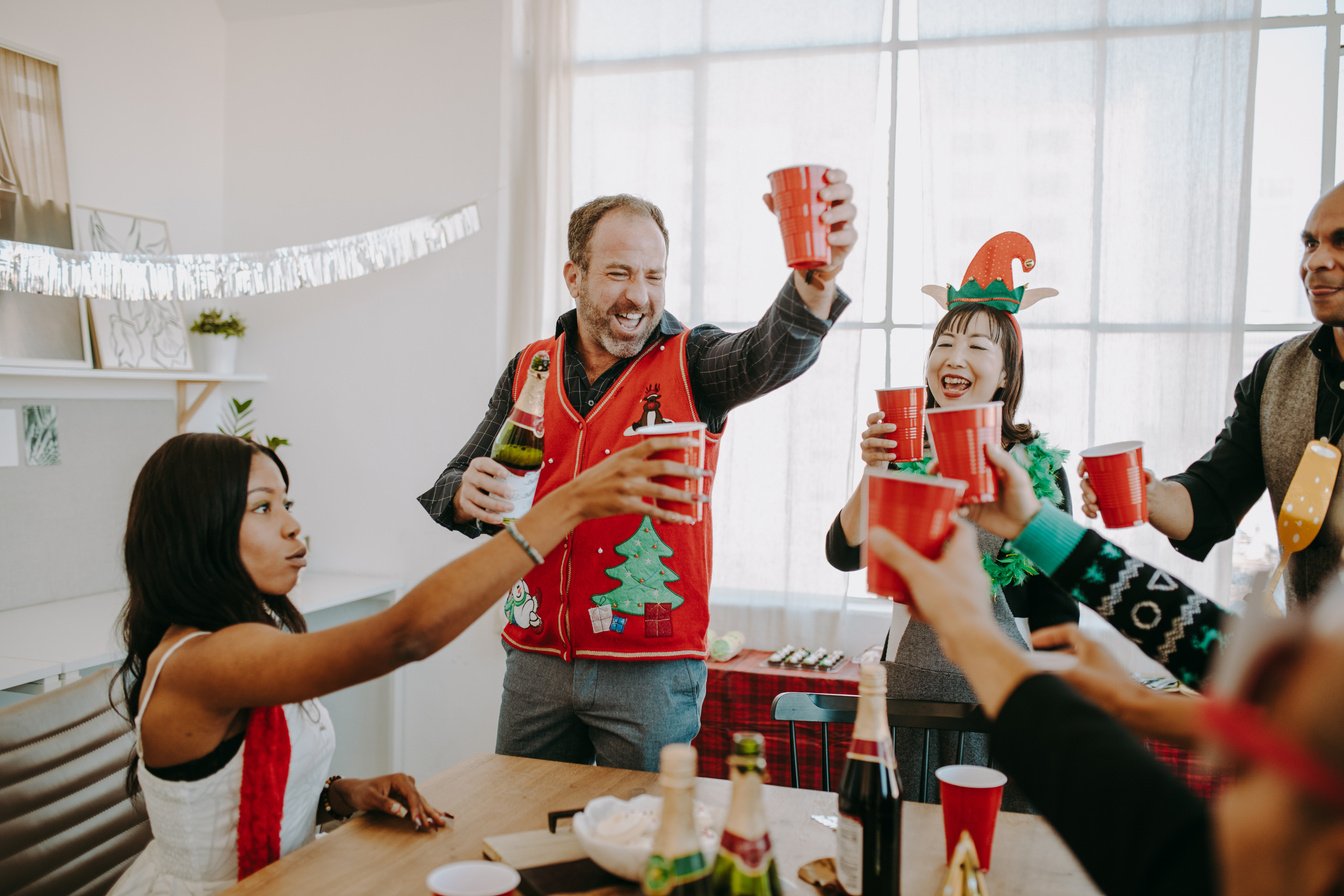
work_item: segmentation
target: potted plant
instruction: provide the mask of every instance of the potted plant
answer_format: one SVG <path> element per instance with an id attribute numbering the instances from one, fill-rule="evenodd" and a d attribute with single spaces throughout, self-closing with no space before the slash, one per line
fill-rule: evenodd
<path id="1" fill-rule="evenodd" d="M 241 400 L 232 397 L 222 411 L 220 421 L 217 427 L 218 432 L 247 440 L 254 439 L 253 399 Z M 290 444 L 288 438 L 266 435 L 261 438 L 267 447 L 274 451 Z"/>
<path id="2" fill-rule="evenodd" d="M 190 331 L 200 337 L 196 343 L 202 357 L 197 360 L 208 373 L 231 374 L 235 369 L 238 340 L 246 333 L 246 327 L 242 320 L 233 314 L 226 315 L 220 309 L 207 309 L 202 312 L 191 325 Z"/>

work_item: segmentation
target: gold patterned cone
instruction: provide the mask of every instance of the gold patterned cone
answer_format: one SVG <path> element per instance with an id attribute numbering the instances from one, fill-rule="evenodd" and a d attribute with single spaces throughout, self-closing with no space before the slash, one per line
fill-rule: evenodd
<path id="1" fill-rule="evenodd" d="M 950 861 L 948 875 L 941 891 L 941 896 L 990 896 L 984 873 L 979 865 L 977 852 L 968 831 L 963 831 Z"/>

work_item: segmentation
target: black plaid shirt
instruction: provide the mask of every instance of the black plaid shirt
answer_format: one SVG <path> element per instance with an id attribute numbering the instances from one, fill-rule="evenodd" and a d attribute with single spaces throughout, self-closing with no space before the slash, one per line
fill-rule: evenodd
<path id="1" fill-rule="evenodd" d="M 808 369 L 818 358 L 821 340 L 851 300 L 839 289 L 826 320 L 818 319 L 803 304 L 790 277 L 772 305 L 755 327 L 733 334 L 708 324 L 694 328 L 686 341 L 692 391 L 698 415 L 714 433 L 723 431 L 729 410 L 785 385 Z M 480 533 L 478 522 L 454 523 L 453 500 L 470 460 L 488 453 L 513 404 L 512 389 L 521 351 L 508 363 L 491 396 L 484 418 L 432 487 L 417 499 L 433 519 L 444 526 L 474 537 Z M 589 384 L 578 350 L 564 352 L 564 389 L 573 407 L 583 414 L 594 407 L 634 358 L 622 359 Z M 686 328 L 666 310 L 646 345 L 675 335 Z M 578 344 L 577 311 L 570 309 L 557 320 L 556 335 L 564 333 L 570 346 Z"/>

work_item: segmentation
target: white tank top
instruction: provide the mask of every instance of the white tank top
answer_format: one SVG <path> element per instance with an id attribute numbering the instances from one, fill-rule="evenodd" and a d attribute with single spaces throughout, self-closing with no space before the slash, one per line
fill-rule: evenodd
<path id="1" fill-rule="evenodd" d="M 169 896 L 203 896 L 219 892 L 237 883 L 237 837 L 244 748 L 240 748 L 225 766 L 203 779 L 192 781 L 169 781 L 155 777 L 144 763 L 140 724 L 162 670 L 177 649 L 187 641 L 211 632 L 192 632 L 169 647 L 141 695 L 135 726 L 138 777 L 154 838 L 113 888 L 108 896 L 131 896 L 135 894 L 165 894 Z M 285 855 L 310 841 L 315 835 L 317 806 L 335 748 L 334 732 L 329 715 L 317 700 L 284 706 L 291 744 L 291 761 L 284 799 L 281 829 L 281 855 Z"/>

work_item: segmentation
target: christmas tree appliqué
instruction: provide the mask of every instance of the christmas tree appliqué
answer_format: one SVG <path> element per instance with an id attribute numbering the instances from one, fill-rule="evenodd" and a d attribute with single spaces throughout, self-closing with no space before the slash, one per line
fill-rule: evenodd
<path id="1" fill-rule="evenodd" d="M 616 553 L 626 558 L 624 562 L 604 572 L 621 584 L 611 591 L 592 596 L 593 604 L 610 605 L 618 612 L 629 615 L 644 615 L 646 602 L 668 604 L 674 609 L 684 602 L 683 598 L 670 590 L 668 584 L 679 580 L 679 576 L 663 564 L 662 559 L 673 557 L 673 552 L 656 532 L 650 517 L 645 516 L 634 533 L 625 541 L 614 548 Z"/>

